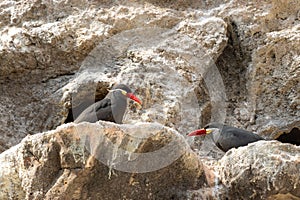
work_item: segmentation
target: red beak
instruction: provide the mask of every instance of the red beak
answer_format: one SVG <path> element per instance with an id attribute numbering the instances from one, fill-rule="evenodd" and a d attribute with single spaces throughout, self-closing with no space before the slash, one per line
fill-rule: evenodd
<path id="1" fill-rule="evenodd" d="M 127 93 L 126 96 L 131 99 L 135 101 L 136 102 L 141 105 L 143 103 L 132 93 Z"/>
<path id="2" fill-rule="evenodd" d="M 200 129 L 196 130 L 188 134 L 187 136 L 194 136 L 205 135 L 206 133 L 206 129 Z"/>

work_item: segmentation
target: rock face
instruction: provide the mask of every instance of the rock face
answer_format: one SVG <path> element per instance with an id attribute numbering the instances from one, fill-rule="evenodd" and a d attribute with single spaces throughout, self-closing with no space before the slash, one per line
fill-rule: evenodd
<path id="1" fill-rule="evenodd" d="M 18 143 L 26 135 L 53 129 L 66 120 L 69 114 L 69 121 L 91 103 L 102 98 L 111 84 L 118 82 L 124 82 L 135 88 L 144 99 L 143 113 L 129 114 L 128 121 L 137 121 L 158 122 L 176 129 L 181 132 L 188 132 L 211 121 L 220 121 L 259 132 L 268 138 L 276 138 L 284 132 L 288 133 L 294 128 L 299 126 L 299 17 L 299 5 L 297 1 L 249 2 L 205 2 L 191 1 L 187 2 L 147 1 L 141 3 L 104 1 L 57 1 L 53 2 L 35 1 L 26 1 L 18 2 L 7 0 L 1 3 L 1 31 L 0 52 L 1 114 L 0 127 L 2 151 Z"/>
<path id="2" fill-rule="evenodd" d="M 97 124 L 83 123 L 78 125 L 72 124 L 62 126 L 53 131 L 26 137 L 20 144 L 1 154 L 0 158 L 1 162 L 0 182 L 1 186 L 0 199 L 168 199 L 172 198 L 179 199 L 186 198 L 186 191 L 204 185 L 205 179 L 202 164 L 181 135 L 172 129 L 154 123 L 143 123 L 135 125 L 118 125 L 108 122 L 95 123 Z"/>
<path id="3" fill-rule="evenodd" d="M 280 136 L 289 135 L 279 140 L 299 145 L 300 125 L 300 5 L 298 0 L 246 1 L 235 0 L 229 1 L 188 0 L 168 1 L 147 0 L 143 1 L 84 1 L 2 0 L 0 6 L 0 152 L 7 150 L 0 158 L 6 161 L 0 164 L 6 169 L 15 169 L 15 173 L 0 171 L 6 189 L 0 193 L 6 197 L 22 198 L 51 198 L 58 195 L 56 188 L 65 188 L 62 192 L 74 194 L 74 198 L 84 198 L 95 190 L 94 194 L 109 195 L 110 190 L 98 191 L 95 183 L 88 178 L 84 180 L 85 175 L 92 177 L 100 171 L 102 182 L 139 188 L 132 191 L 141 191 L 151 196 L 144 198 L 161 197 L 180 197 L 178 190 L 182 192 L 183 198 L 217 198 L 214 185 L 220 189 L 219 198 L 233 198 L 222 194 L 234 195 L 237 188 L 245 192 L 239 197 L 244 198 L 249 192 L 228 182 L 233 176 L 218 176 L 232 166 L 225 162 L 228 156 L 252 167 L 256 161 L 255 152 L 266 152 L 258 158 L 268 157 L 270 163 L 277 162 L 267 152 L 259 149 L 264 147 L 261 142 L 258 150 L 252 149 L 246 160 L 238 159 L 240 149 L 227 155 L 219 162 L 215 159 L 222 157 L 223 153 L 214 148 L 209 138 L 188 141 L 200 157 L 205 166 L 206 181 L 199 177 L 200 186 L 194 178 L 184 184 L 179 183 L 173 187 L 165 181 L 166 192 L 162 193 L 155 183 L 159 183 L 154 174 L 149 175 L 152 182 L 148 182 L 147 176 L 130 172 L 114 172 L 124 177 L 125 182 L 112 181 L 105 176 L 109 163 L 102 164 L 92 159 L 93 155 L 104 151 L 87 146 L 87 151 L 78 156 L 84 160 L 74 161 L 75 157 L 65 158 L 60 154 L 68 148 L 80 148 L 82 138 L 76 143 L 73 125 L 60 128 L 53 132 L 45 132 L 55 129 L 63 123 L 71 122 L 84 109 L 92 103 L 103 98 L 113 83 L 123 83 L 129 85 L 143 102 L 143 109 L 138 109 L 131 103 L 123 123 L 134 124 L 143 122 L 156 123 L 166 126 L 183 135 L 212 121 L 222 122 L 256 132 L 267 139 L 275 139 Z M 257 192 L 252 198 L 294 198 L 299 195 L 290 183 L 278 187 L 277 174 L 261 171 L 253 171 L 261 178 L 260 186 L 264 185 L 265 191 L 260 191 L 253 185 L 248 186 Z M 299 150 L 292 145 L 281 153 L 276 154 L 282 162 L 286 162 L 286 155 L 295 159 L 291 166 L 297 166 L 298 158 L 292 153 Z M 55 139 L 68 132 L 73 133 L 65 137 L 74 142 L 74 146 L 63 145 L 59 142 L 52 142 L 49 138 Z M 31 174 L 43 173 L 45 185 L 31 177 Z M 36 142 L 46 153 L 24 144 Z M 279 143 L 267 142 L 271 149 L 283 148 Z M 129 194 L 129 189 L 125 187 L 127 198 L 135 198 L 137 193 Z M 82 181 L 87 183 L 83 188 L 77 191 L 76 186 Z M 20 148 L 29 149 L 28 161 L 20 161 L 28 158 Z M 265 177 L 272 179 L 270 187 L 274 193 L 270 192 Z M 20 145 L 13 147 L 28 135 L 34 134 L 23 141 Z M 281 164 L 273 170 L 294 170 L 290 168 L 280 169 Z M 72 169 L 63 166 L 65 162 L 71 163 Z M 133 182 L 127 182 L 129 176 L 133 176 Z M 136 181 L 140 183 L 136 186 L 129 186 Z M 34 157 L 44 160 L 40 164 Z M 86 129 L 95 130 L 92 124 Z M 167 167 L 166 174 L 173 174 Z M 92 169 L 88 168 L 89 160 L 92 164 Z M 226 167 L 216 168 L 220 163 Z M 64 187 L 64 177 L 68 178 Z M 295 187 L 300 188 L 293 179 Z M 60 159 L 71 159 L 66 162 Z M 222 179 L 222 183 L 214 182 Z M 149 185 L 150 191 L 144 185 Z M 33 151 L 38 155 L 31 155 Z M 197 176 L 202 174 L 202 169 Z"/>
<path id="4" fill-rule="evenodd" d="M 118 125 L 113 123 L 101 121 L 95 124 L 87 123 L 62 125 L 55 130 L 25 137 L 20 144 L 6 151 L 0 155 L 0 199 L 7 199 L 159 199 L 240 199 L 295 198 L 300 196 L 300 147 L 289 144 L 284 144 L 274 141 L 261 141 L 236 149 L 229 150 L 221 160 L 210 163 L 201 161 L 196 153 L 192 151 L 182 135 L 170 128 L 154 123 L 140 123 L 133 125 Z"/>
<path id="5" fill-rule="evenodd" d="M 300 195 L 300 155 L 299 157 L 300 147 L 289 145 L 291 144 L 285 144 L 275 141 L 260 141 L 255 143 L 250 144 L 246 147 L 235 149 L 227 153 L 219 162 L 219 166 L 220 180 L 224 185 L 227 191 L 226 195 L 222 194 L 220 199 L 235 197 L 238 199 L 276 199 L 276 196 L 282 199 L 297 199 Z"/>

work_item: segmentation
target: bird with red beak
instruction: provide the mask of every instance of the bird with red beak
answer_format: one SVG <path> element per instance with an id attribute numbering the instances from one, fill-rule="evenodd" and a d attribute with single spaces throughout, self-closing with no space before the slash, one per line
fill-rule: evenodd
<path id="1" fill-rule="evenodd" d="M 218 148 L 225 152 L 232 148 L 237 148 L 241 146 L 245 146 L 249 144 L 250 143 L 255 142 L 260 140 L 264 140 L 264 138 L 263 138 L 258 135 L 248 131 L 234 127 L 221 124 L 217 123 L 213 123 L 206 125 L 205 128 L 199 129 L 192 132 L 187 135 L 190 136 L 198 136 L 210 134 L 212 135 L 213 142 L 215 143 Z"/>
<path id="2" fill-rule="evenodd" d="M 132 92 L 129 87 L 123 84 L 118 84 L 112 88 L 106 96 L 105 98 L 100 101 L 96 102 L 85 109 L 74 121 L 76 123 L 85 122 L 89 122 L 93 123 L 99 120 L 109 121 L 121 124 L 127 107 L 127 99 L 130 99 L 137 103 L 140 107 L 142 103 L 139 98 L 135 96 Z"/>

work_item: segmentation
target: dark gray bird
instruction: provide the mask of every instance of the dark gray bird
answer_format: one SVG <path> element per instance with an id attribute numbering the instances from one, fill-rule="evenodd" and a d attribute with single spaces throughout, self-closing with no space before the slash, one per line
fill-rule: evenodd
<path id="1" fill-rule="evenodd" d="M 202 129 L 196 130 L 188 134 L 188 136 L 194 136 L 205 135 L 211 133 L 212 133 L 212 138 L 217 147 L 221 149 L 222 151 L 226 152 L 230 149 L 248 145 L 250 143 L 255 142 L 260 140 L 264 140 L 264 138 L 263 138 L 258 135 L 248 131 L 230 126 L 225 125 L 217 123 L 212 123 L 207 125 Z"/>
<path id="2" fill-rule="evenodd" d="M 89 122 L 93 123 L 99 120 L 109 121 L 114 122 L 120 124 L 122 123 L 123 117 L 127 107 L 127 98 L 129 98 L 135 101 L 136 102 L 140 105 L 142 104 L 140 100 L 133 94 L 129 87 L 123 84 L 118 84 L 111 89 L 105 98 L 100 101 L 96 102 L 85 109 L 74 121 L 76 123 L 85 122 Z"/>

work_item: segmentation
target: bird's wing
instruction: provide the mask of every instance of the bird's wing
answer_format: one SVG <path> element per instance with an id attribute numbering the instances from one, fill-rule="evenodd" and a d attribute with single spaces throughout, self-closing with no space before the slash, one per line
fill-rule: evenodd
<path id="1" fill-rule="evenodd" d="M 76 123 L 82 122 L 84 121 L 93 123 L 101 119 L 105 119 L 105 116 L 103 116 L 104 114 L 107 115 L 112 112 L 110 111 L 109 113 L 109 108 L 111 111 L 111 103 L 110 99 L 106 98 L 104 98 L 104 99 L 93 104 L 86 108 L 74 121 Z M 100 119 L 99 117 L 100 115 Z"/>
<path id="2" fill-rule="evenodd" d="M 237 138 L 233 135 L 228 134 L 227 136 L 221 135 L 217 141 L 215 143 L 217 146 L 218 147 L 225 152 L 234 147 L 237 147 L 237 144 L 234 142 Z"/>
<path id="3" fill-rule="evenodd" d="M 218 147 L 225 151 L 227 151 L 231 148 L 235 147 L 236 148 L 242 146 L 246 146 L 247 144 L 261 140 L 265 140 L 263 138 L 258 135 L 248 131 L 242 129 L 238 129 L 233 127 L 224 127 L 224 128 L 219 139 L 216 143 Z"/>
<path id="4" fill-rule="evenodd" d="M 103 100 L 97 102 L 93 104 L 94 106 L 94 110 L 97 112 L 102 109 L 104 108 L 111 107 L 111 100 L 109 98 L 106 98 L 102 99 Z"/>
<path id="5" fill-rule="evenodd" d="M 234 128 L 228 127 L 230 128 L 224 129 L 226 132 L 230 132 L 231 133 L 236 137 L 240 139 L 244 139 L 242 140 L 249 142 L 247 143 L 252 142 L 260 140 L 264 140 L 263 139 L 262 137 L 258 135 L 253 133 L 246 130 Z"/>
<path id="6" fill-rule="evenodd" d="M 112 106 L 112 102 L 110 98 L 106 98 L 102 100 L 95 105 L 95 110 L 97 117 L 97 121 L 99 120 L 103 120 L 108 121 L 115 122 L 114 116 L 113 115 Z"/>

